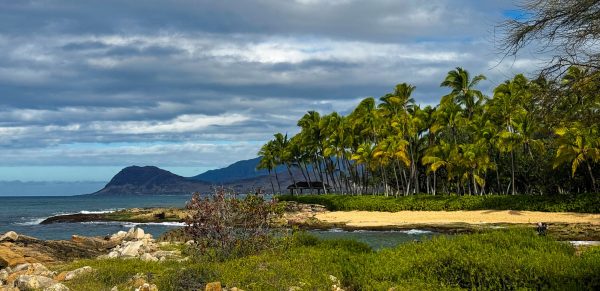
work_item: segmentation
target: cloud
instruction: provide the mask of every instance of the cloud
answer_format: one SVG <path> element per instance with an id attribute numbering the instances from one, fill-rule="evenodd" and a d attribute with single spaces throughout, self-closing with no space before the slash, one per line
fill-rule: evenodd
<path id="1" fill-rule="evenodd" d="M 510 1 L 490 1 L 474 3 L 467 1 L 388 1 L 319 0 L 193 1 L 88 1 L 84 3 L 60 0 L 51 1 L 1 1 L 0 6 L 0 119 L 0 160 L 10 165 L 124 165 L 128 163 L 214 167 L 254 156 L 260 144 L 277 132 L 297 132 L 296 121 L 308 110 L 348 112 L 364 97 L 385 95 L 400 81 L 416 84 L 415 99 L 422 104 L 434 104 L 447 90 L 438 86 L 449 70 L 460 65 L 473 73 L 487 75 L 489 81 L 481 84 L 485 92 L 514 72 L 529 71 L 536 62 L 535 57 L 517 60 L 511 65 L 496 62 L 501 58 L 494 49 L 494 26 L 512 5 Z"/>

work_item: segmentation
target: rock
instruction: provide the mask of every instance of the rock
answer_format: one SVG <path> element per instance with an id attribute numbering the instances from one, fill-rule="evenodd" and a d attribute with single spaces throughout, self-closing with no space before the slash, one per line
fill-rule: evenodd
<path id="1" fill-rule="evenodd" d="M 11 286 L 4 286 L 0 285 L 0 291 L 22 291 L 20 290 L 19 289 L 19 288 Z"/>
<path id="2" fill-rule="evenodd" d="M 1 246 L 0 244 L 0 268 L 10 267 L 15 266 L 21 264 L 27 263 L 26 259 L 21 254 L 17 253 L 11 249 L 11 245 L 6 245 L 2 244 Z"/>
<path id="3" fill-rule="evenodd" d="M 4 235 L 0 236 L 0 242 L 7 241 L 13 242 L 17 241 L 19 236 L 18 235 L 17 233 L 13 231 L 8 231 L 10 232 L 6 232 Z"/>
<path id="4" fill-rule="evenodd" d="M 130 229 L 127 234 L 126 239 L 133 240 L 143 239 L 145 234 L 143 229 L 135 227 L 134 227 Z"/>
<path id="5" fill-rule="evenodd" d="M 88 237 L 76 235 L 73 235 L 71 241 L 72 241 L 78 244 L 89 248 L 101 250 L 108 249 L 112 248 L 118 245 L 119 242 L 115 241 L 106 240 L 98 238 L 92 237 Z"/>
<path id="6" fill-rule="evenodd" d="M 118 287 L 117 286 L 113 286 L 110 291 L 118 291 Z"/>
<path id="7" fill-rule="evenodd" d="M 127 236 L 128 233 L 124 231 L 119 231 L 111 236 L 110 239 L 112 241 L 118 241 L 119 243 L 124 240 Z"/>
<path id="8" fill-rule="evenodd" d="M 56 283 L 50 286 L 42 290 L 45 291 L 69 291 L 70 289 L 61 283 Z"/>
<path id="9" fill-rule="evenodd" d="M 210 282 L 212 283 L 207 283 L 205 287 L 205 291 L 222 291 L 221 282 Z"/>
<path id="10" fill-rule="evenodd" d="M 12 267 L 12 272 L 17 272 L 24 271 L 29 275 L 38 275 L 48 277 L 53 277 L 57 274 L 56 273 L 46 268 L 43 264 L 39 263 L 26 263 L 15 266 L 13 269 Z"/>
<path id="11" fill-rule="evenodd" d="M 111 251 L 107 256 L 107 258 L 118 258 L 120 254 L 118 251 Z"/>
<path id="12" fill-rule="evenodd" d="M 0 271 L 0 284 L 1 286 L 2 282 L 6 281 L 7 277 L 8 278 L 9 273 L 10 272 L 4 269 L 3 269 L 1 270 Z"/>
<path id="13" fill-rule="evenodd" d="M 144 283 L 143 285 L 135 289 L 137 291 L 158 291 L 158 289 L 156 285 L 154 284 Z"/>
<path id="14" fill-rule="evenodd" d="M 121 257 L 122 256 L 131 257 L 135 257 L 139 255 L 140 249 L 144 243 L 143 241 L 130 241 L 132 242 L 127 242 L 124 247 L 120 252 Z"/>
<path id="15" fill-rule="evenodd" d="M 22 275 L 17 278 L 15 283 L 16 287 L 17 287 L 21 290 L 29 290 L 44 289 L 49 287 L 57 283 L 52 279 L 43 276 L 35 275 Z"/>
<path id="16" fill-rule="evenodd" d="M 231 287 L 233 288 L 229 289 L 229 291 L 243 291 L 245 290 L 235 287 Z"/>
<path id="17" fill-rule="evenodd" d="M 159 259 L 155 257 L 148 253 L 144 253 L 144 254 L 140 256 L 140 259 L 144 261 L 151 261 L 155 262 L 159 260 Z"/>
<path id="18" fill-rule="evenodd" d="M 93 270 L 92 268 L 88 266 L 84 266 L 75 270 L 67 272 L 64 279 L 65 281 L 69 281 L 75 279 L 75 278 L 87 273 L 93 272 Z"/>
<path id="19" fill-rule="evenodd" d="M 288 291 L 298 291 L 302 290 L 302 288 L 297 286 L 292 286 L 288 288 Z"/>

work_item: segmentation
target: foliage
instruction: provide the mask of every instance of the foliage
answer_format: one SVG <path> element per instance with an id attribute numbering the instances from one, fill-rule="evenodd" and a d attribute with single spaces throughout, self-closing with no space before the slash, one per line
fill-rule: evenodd
<path id="1" fill-rule="evenodd" d="M 548 290 L 594 290 L 600 288 L 600 249 L 589 249 L 577 254 L 571 245 L 536 235 L 532 229 L 493 230 L 477 234 L 453 236 L 440 236 L 418 243 L 404 243 L 395 248 L 385 249 L 376 252 L 357 250 L 357 245 L 317 239 L 307 234 L 297 234 L 288 248 L 264 251 L 259 254 L 218 262 L 174 262 L 145 262 L 138 260 L 83 260 L 64 266 L 61 270 L 71 270 L 88 264 L 98 271 L 67 283 L 72 290 L 106 290 L 114 286 L 125 287 L 128 280 L 138 272 L 151 275 L 150 282 L 156 284 L 160 290 L 189 290 L 201 286 L 207 282 L 220 281 L 228 288 L 237 287 L 247 290 L 285 290 L 295 285 L 306 290 L 330 290 L 332 284 L 329 275 L 337 276 L 345 290 L 387 290 L 392 287 L 402 290 L 500 289 L 505 290 L 527 289 Z"/>
<path id="2" fill-rule="evenodd" d="M 319 190 L 358 195 L 365 194 L 403 196 L 420 193 L 452 193 L 474 195 L 497 194 L 552 194 L 597 192 L 597 178 L 600 173 L 600 72 L 589 68 L 570 67 L 560 83 L 543 79 L 531 80 L 520 74 L 496 86 L 490 98 L 476 88 L 486 79 L 483 75 L 471 76 L 467 70 L 458 67 L 449 72 L 441 85 L 449 90 L 437 106 L 417 106 L 411 96 L 416 87 L 406 83 L 398 84 L 394 89 L 377 100 L 371 97 L 363 99 L 350 114 L 343 116 L 335 112 L 323 115 L 314 111 L 308 112 L 297 122 L 301 132 L 291 137 L 278 133 L 260 149 L 261 168 L 272 169 L 278 182 L 274 193 L 282 193 L 277 165 L 285 165 L 293 181 L 295 176 L 290 169 L 300 172 L 306 181 L 317 181 L 329 186 Z"/>
<path id="3" fill-rule="evenodd" d="M 185 232 L 194 240 L 196 249 L 199 256 L 207 256 L 218 260 L 255 253 L 269 247 L 272 242 L 273 232 L 270 228 L 270 221 L 282 213 L 274 201 L 265 201 L 262 196 L 254 195 L 247 195 L 243 198 L 227 193 L 225 189 L 221 188 L 216 190 L 215 194 L 202 198 L 199 193 L 195 193 L 185 207 L 191 212 L 186 222 Z"/>
<path id="4" fill-rule="evenodd" d="M 350 211 L 354 210 L 395 212 L 406 210 L 433 211 L 480 210 L 511 210 L 534 211 L 559 212 L 600 213 L 600 196 L 596 193 L 589 194 L 544 196 L 520 195 L 489 195 L 485 196 L 427 195 L 415 195 L 397 198 L 393 197 L 371 196 L 327 195 L 312 195 L 296 196 L 288 195 L 278 196 L 279 201 L 296 201 L 302 203 L 323 205 L 332 211 Z"/>

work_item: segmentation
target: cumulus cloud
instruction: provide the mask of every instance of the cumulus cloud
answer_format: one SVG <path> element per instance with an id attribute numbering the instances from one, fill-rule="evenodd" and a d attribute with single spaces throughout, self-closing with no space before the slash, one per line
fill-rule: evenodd
<path id="1" fill-rule="evenodd" d="M 534 71 L 535 58 L 499 64 L 493 41 L 493 30 L 504 10 L 511 7 L 511 1 L 487 1 L 474 4 L 469 1 L 387 1 L 321 0 L 193 1 L 164 2 L 155 0 L 123 1 L 112 0 L 77 2 L 63 0 L 49 1 L 5 1 L 0 3 L 0 110 L 0 159 L 7 165 L 109 165 L 145 164 L 217 167 L 239 159 L 253 157 L 261 144 L 275 132 L 296 132 L 296 120 L 308 110 L 349 112 L 363 97 L 384 95 L 400 82 L 409 82 L 417 86 L 414 97 L 422 104 L 434 104 L 446 90 L 438 86 L 447 72 L 457 66 L 488 76 L 489 81 L 481 85 L 485 92 L 514 73 Z"/>

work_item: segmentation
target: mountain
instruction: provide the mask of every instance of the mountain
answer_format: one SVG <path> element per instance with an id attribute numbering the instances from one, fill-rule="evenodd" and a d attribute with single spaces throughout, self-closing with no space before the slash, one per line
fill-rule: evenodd
<path id="1" fill-rule="evenodd" d="M 92 194 L 94 195 L 103 194 L 119 195 L 124 194 L 188 194 L 194 192 L 205 192 L 210 191 L 211 185 L 210 183 L 194 180 L 180 176 L 154 166 L 146 166 L 142 167 L 136 166 L 131 166 L 123 169 L 116 175 L 111 180 L 104 188 Z"/>
<path id="2" fill-rule="evenodd" d="M 266 193 L 272 193 L 274 188 L 279 189 L 274 174 L 268 175 L 268 171 L 256 170 L 256 166 L 261 158 L 254 159 L 240 161 L 221 169 L 211 170 L 199 175 L 188 178 L 180 176 L 154 166 L 147 166 L 143 167 L 135 166 L 126 167 L 113 177 L 109 183 L 102 189 L 91 195 L 99 195 L 103 194 L 112 195 L 143 194 L 151 195 L 156 194 L 189 194 L 195 192 L 208 193 L 214 191 L 215 187 L 223 187 L 234 190 L 238 193 L 251 193 L 260 190 Z M 294 182 L 284 167 L 278 167 L 277 170 L 282 192 L 287 192 L 286 187 Z M 303 180 L 300 171 L 294 169 L 292 172 L 297 182 Z"/>
<path id="3" fill-rule="evenodd" d="M 269 174 L 267 170 L 257 170 L 256 168 L 259 163 L 261 158 L 259 157 L 248 160 L 242 160 L 234 163 L 224 168 L 207 171 L 191 178 L 191 179 L 213 183 L 227 183 L 232 182 L 265 176 Z M 287 171 L 284 166 L 281 166 L 276 169 L 280 174 Z"/>

